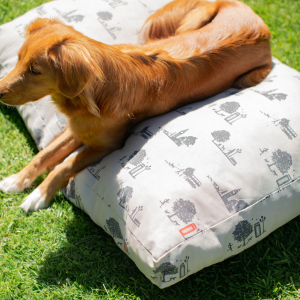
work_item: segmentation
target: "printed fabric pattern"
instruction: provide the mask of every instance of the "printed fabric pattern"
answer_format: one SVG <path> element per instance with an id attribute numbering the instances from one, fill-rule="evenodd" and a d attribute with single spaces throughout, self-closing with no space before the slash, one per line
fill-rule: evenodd
<path id="1" fill-rule="evenodd" d="M 67 198 L 75 205 L 87 213 L 96 224 L 100 226 L 109 234 L 124 253 L 130 257 L 149 280 L 161 288 L 167 287 L 206 267 L 235 255 L 255 244 L 300 213 L 299 195 L 300 191 L 300 158 L 298 152 L 300 148 L 300 124 L 298 120 L 300 113 L 300 73 L 283 64 L 274 58 L 272 71 L 262 83 L 254 87 L 242 90 L 232 89 L 206 100 L 188 105 L 170 113 L 147 120 L 136 126 L 122 149 L 116 151 L 79 173 L 63 190 Z M 109 44 L 120 43 L 136 43 L 139 29 L 148 16 L 169 1 L 119 0 L 65 0 L 47 3 L 0 27 L 0 76 L 7 74 L 14 66 L 17 60 L 17 53 L 24 40 L 24 29 L 32 19 L 39 17 L 59 17 L 66 23 L 90 37 Z M 65 130 L 67 123 L 65 117 L 56 110 L 49 96 L 38 101 L 21 106 L 19 112 L 40 149 L 46 147 L 52 139 Z"/>

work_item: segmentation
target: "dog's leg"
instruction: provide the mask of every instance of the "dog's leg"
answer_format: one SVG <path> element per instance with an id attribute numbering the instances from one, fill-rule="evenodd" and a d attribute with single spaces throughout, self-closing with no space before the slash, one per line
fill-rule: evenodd
<path id="1" fill-rule="evenodd" d="M 26 188 L 30 186 L 37 176 L 47 171 L 53 167 L 63 159 L 74 150 L 78 148 L 82 143 L 78 139 L 74 137 L 71 131 L 68 129 L 48 145 L 45 149 L 38 153 L 28 165 L 22 170 L 18 173 L 4 179 L 0 183 L 0 190 L 7 193 L 18 193 L 22 191 Z"/>
<path id="2" fill-rule="evenodd" d="M 269 64 L 256 68 L 244 74 L 237 78 L 232 87 L 242 89 L 242 88 L 246 88 L 257 85 L 258 84 L 264 80 L 271 70 L 272 68 L 272 63 L 269 63 Z"/>
<path id="3" fill-rule="evenodd" d="M 90 165 L 96 162 L 111 152 L 112 151 L 104 151 L 96 150 L 88 147 L 76 156 L 58 165 L 51 171 L 47 177 L 31 194 L 26 197 L 21 205 L 25 212 L 31 211 L 35 211 L 50 206 L 51 201 L 58 189 L 59 189 L 66 185 L 69 179 L 72 178 L 79 172 Z"/>

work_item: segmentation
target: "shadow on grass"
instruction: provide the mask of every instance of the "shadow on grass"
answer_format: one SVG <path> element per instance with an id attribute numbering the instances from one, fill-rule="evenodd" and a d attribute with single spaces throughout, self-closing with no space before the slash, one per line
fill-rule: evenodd
<path id="1" fill-rule="evenodd" d="M 67 242 L 61 248 L 47 256 L 42 267 L 39 272 L 38 283 L 42 285 L 53 286 L 60 286 L 76 284 L 82 290 L 86 292 L 96 291 L 100 295 L 106 295 L 105 287 L 111 296 L 116 292 L 119 295 L 130 295 L 144 299 L 248 299 L 277 298 L 293 292 L 300 287 L 299 273 L 300 269 L 300 243 L 298 238 L 300 231 L 300 217 L 298 217 L 276 231 L 259 243 L 238 255 L 218 264 L 209 267 L 191 276 L 167 289 L 161 290 L 150 282 L 138 269 L 126 254 L 115 244 L 113 239 L 100 228 L 93 223 L 88 216 L 74 206 L 75 217 L 66 227 Z"/>
<path id="2" fill-rule="evenodd" d="M 8 122 L 12 123 L 20 132 L 25 138 L 26 139 L 26 143 L 33 149 L 35 153 L 38 153 L 39 150 L 38 150 L 34 140 L 33 139 L 30 134 L 26 127 L 26 126 L 23 120 L 19 114 L 15 107 L 7 106 L 1 103 L 0 104 L 0 111 Z"/>

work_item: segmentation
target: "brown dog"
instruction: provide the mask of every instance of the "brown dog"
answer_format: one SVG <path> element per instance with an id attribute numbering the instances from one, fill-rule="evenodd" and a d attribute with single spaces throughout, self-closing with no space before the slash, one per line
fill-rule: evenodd
<path id="1" fill-rule="evenodd" d="M 67 130 L 34 158 L 22 171 L 5 179 L 0 182 L 0 190 L 7 192 L 20 192 L 30 185 L 40 173 L 52 170 L 42 184 L 27 197 L 21 206 L 25 211 L 41 209 L 49 205 L 57 190 L 63 186 L 80 171 L 122 146 L 125 139 L 133 125 L 147 118 L 164 113 L 189 103 L 210 97 L 231 87 L 243 88 L 253 86 L 261 82 L 271 70 L 270 33 L 266 25 L 249 7 L 235 0 L 221 0 L 213 3 L 202 0 L 176 0 L 159 10 L 147 20 L 141 32 L 145 45 L 121 45 L 109 46 L 89 38 L 57 20 L 37 19 L 28 26 L 26 33 L 26 40 L 19 53 L 18 63 L 10 73 L 0 81 L 0 100 L 7 105 L 21 105 L 51 94 L 57 109 L 67 116 L 69 123 Z M 61 160 L 82 144 L 87 144 L 87 149 L 62 164 Z"/>

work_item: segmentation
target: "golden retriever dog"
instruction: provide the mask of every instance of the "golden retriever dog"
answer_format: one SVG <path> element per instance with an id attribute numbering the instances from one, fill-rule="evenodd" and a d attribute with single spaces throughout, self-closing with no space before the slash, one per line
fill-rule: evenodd
<path id="1" fill-rule="evenodd" d="M 51 171 L 46 179 L 29 195 L 25 198 L 21 206 L 26 212 L 38 210 L 49 206 L 55 193 L 80 171 L 117 149 L 121 148 L 132 127 L 142 120 L 168 112 L 186 104 L 210 97 L 231 87 L 244 88 L 258 84 L 266 77 L 272 67 L 270 45 L 270 33 L 266 24 L 247 5 L 235 0 L 220 0 L 212 3 L 202 0 L 177 0 L 165 6 L 149 17 L 139 33 L 145 44 L 131 45 L 124 44 L 110 46 L 89 38 L 57 20 L 38 18 L 27 27 L 25 41 L 18 54 L 19 59 L 14 69 L 0 81 L 0 100 L 5 104 L 15 106 L 38 100 L 47 95 L 51 95 L 57 109 L 68 118 L 68 128 L 35 157 L 24 169 L 0 182 L 0 190 L 7 192 L 20 192 L 29 187 L 37 176 L 44 172 Z M 63 159 L 82 144 L 88 145 L 81 153 L 62 163 Z"/>

